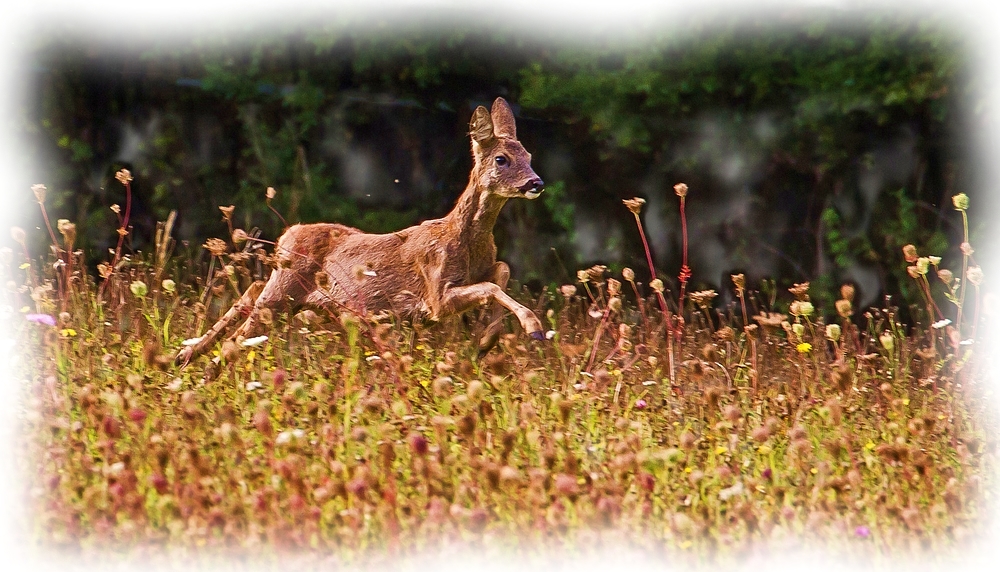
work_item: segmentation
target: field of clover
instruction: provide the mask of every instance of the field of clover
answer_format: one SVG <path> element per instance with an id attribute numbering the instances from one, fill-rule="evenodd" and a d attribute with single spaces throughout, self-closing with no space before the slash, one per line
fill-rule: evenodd
<path id="1" fill-rule="evenodd" d="M 267 315 L 267 336 L 221 343 L 211 355 L 180 370 L 171 359 L 183 342 L 201 334 L 273 260 L 269 243 L 233 224 L 232 207 L 221 208 L 230 234 L 179 253 L 172 237 L 173 218 L 158 225 L 152 253 L 130 251 L 129 204 L 111 208 L 119 216 L 118 243 L 94 274 L 84 268 L 73 222 L 45 218 L 52 249 L 44 257 L 28 250 L 2 252 L 5 296 L 24 355 L 14 376 L 27 380 L 23 398 L 27 497 L 37 538 L 44 545 L 77 553 L 128 552 L 295 554 L 358 562 L 460 544 L 516 550 L 624 544 L 690 561 L 737 558 L 809 543 L 878 558 L 903 552 L 952 553 L 973 541 L 986 520 L 998 436 L 995 416 L 986 404 L 985 367 L 975 341 L 987 327 L 980 315 L 982 277 L 966 235 L 962 260 L 944 261 L 908 245 L 900 255 L 925 300 L 924 327 L 902 324 L 894 307 L 857 308 L 853 286 L 842 285 L 834 308 L 814 307 L 808 282 L 779 291 L 771 281 L 756 287 L 737 274 L 728 285 L 734 303 L 719 305 L 716 290 L 686 291 L 691 272 L 686 257 L 672 292 L 646 250 L 648 268 L 611 272 L 601 265 L 579 271 L 576 284 L 554 285 L 538 295 L 510 289 L 546 322 L 547 342 L 531 341 L 510 318 L 496 349 L 477 360 L 476 336 L 486 322 L 474 312 L 424 329 L 361 316 Z M 624 201 L 642 233 L 640 198 Z M 968 198 L 957 194 L 953 202 L 967 229 Z M 688 188 L 680 183 L 675 188 L 683 220 Z M 45 187 L 36 184 L 33 190 L 45 215 Z M 15 242 L 27 244 L 24 230 L 14 228 Z M 129 189 L 130 175 L 122 170 L 117 179 Z"/>

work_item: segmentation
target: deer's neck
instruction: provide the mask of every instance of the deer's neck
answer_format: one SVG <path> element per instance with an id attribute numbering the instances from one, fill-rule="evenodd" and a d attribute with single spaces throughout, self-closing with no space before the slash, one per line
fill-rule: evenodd
<path id="1" fill-rule="evenodd" d="M 470 259 L 478 261 L 487 258 L 490 265 L 495 257 L 495 248 L 493 240 L 493 230 L 498 216 L 507 199 L 488 192 L 472 180 L 460 197 L 455 207 L 448 216 L 454 228 L 454 234 L 463 245 L 470 250 Z"/>

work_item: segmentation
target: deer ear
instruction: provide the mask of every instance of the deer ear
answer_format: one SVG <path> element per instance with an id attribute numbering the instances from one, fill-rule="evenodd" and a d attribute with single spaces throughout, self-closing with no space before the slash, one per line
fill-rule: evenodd
<path id="1" fill-rule="evenodd" d="M 491 115 L 494 126 L 495 135 L 509 138 L 516 139 L 516 133 L 515 120 L 511 109 L 507 102 L 502 98 L 497 98 L 492 105 Z"/>
<path id="2" fill-rule="evenodd" d="M 494 138 L 494 125 L 490 114 L 484 106 L 478 106 L 474 112 L 470 124 L 470 134 L 473 141 L 482 145 Z"/>

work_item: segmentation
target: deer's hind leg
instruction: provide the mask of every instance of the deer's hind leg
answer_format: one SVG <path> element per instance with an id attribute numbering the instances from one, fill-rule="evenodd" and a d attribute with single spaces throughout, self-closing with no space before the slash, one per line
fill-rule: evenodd
<path id="1" fill-rule="evenodd" d="M 265 282 L 256 280 L 243 294 L 239 300 L 193 345 L 183 347 L 175 357 L 175 361 L 178 365 L 185 366 L 194 358 L 204 353 L 213 346 L 217 339 L 232 327 L 233 321 L 240 317 L 251 315 L 259 296 L 265 290 Z"/>

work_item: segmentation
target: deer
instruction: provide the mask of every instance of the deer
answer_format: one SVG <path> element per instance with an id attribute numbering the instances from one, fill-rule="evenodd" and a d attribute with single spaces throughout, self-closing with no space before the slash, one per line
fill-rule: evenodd
<path id="1" fill-rule="evenodd" d="M 442 218 L 434 219 L 389 234 L 371 234 L 345 225 L 333 223 L 293 224 L 277 240 L 274 255 L 278 263 L 266 281 L 254 281 L 232 307 L 202 336 L 179 350 L 174 360 L 182 367 L 210 349 L 240 319 L 244 320 L 229 338 L 237 341 L 258 337 L 263 329 L 261 315 L 266 311 L 292 313 L 311 308 L 335 316 L 347 312 L 368 318 L 386 314 L 416 323 L 435 323 L 446 317 L 486 305 L 492 318 L 478 343 L 480 357 L 494 346 L 503 327 L 504 307 L 515 315 L 523 331 L 538 342 L 546 339 L 538 316 L 504 292 L 511 274 L 508 264 L 498 260 L 493 230 L 503 205 L 511 198 L 536 199 L 544 190 L 544 182 L 531 168 L 531 156 L 517 139 L 514 114 L 505 99 L 497 97 L 490 110 L 478 105 L 472 116 L 469 130 L 473 164 L 468 183 L 452 210 Z"/>

